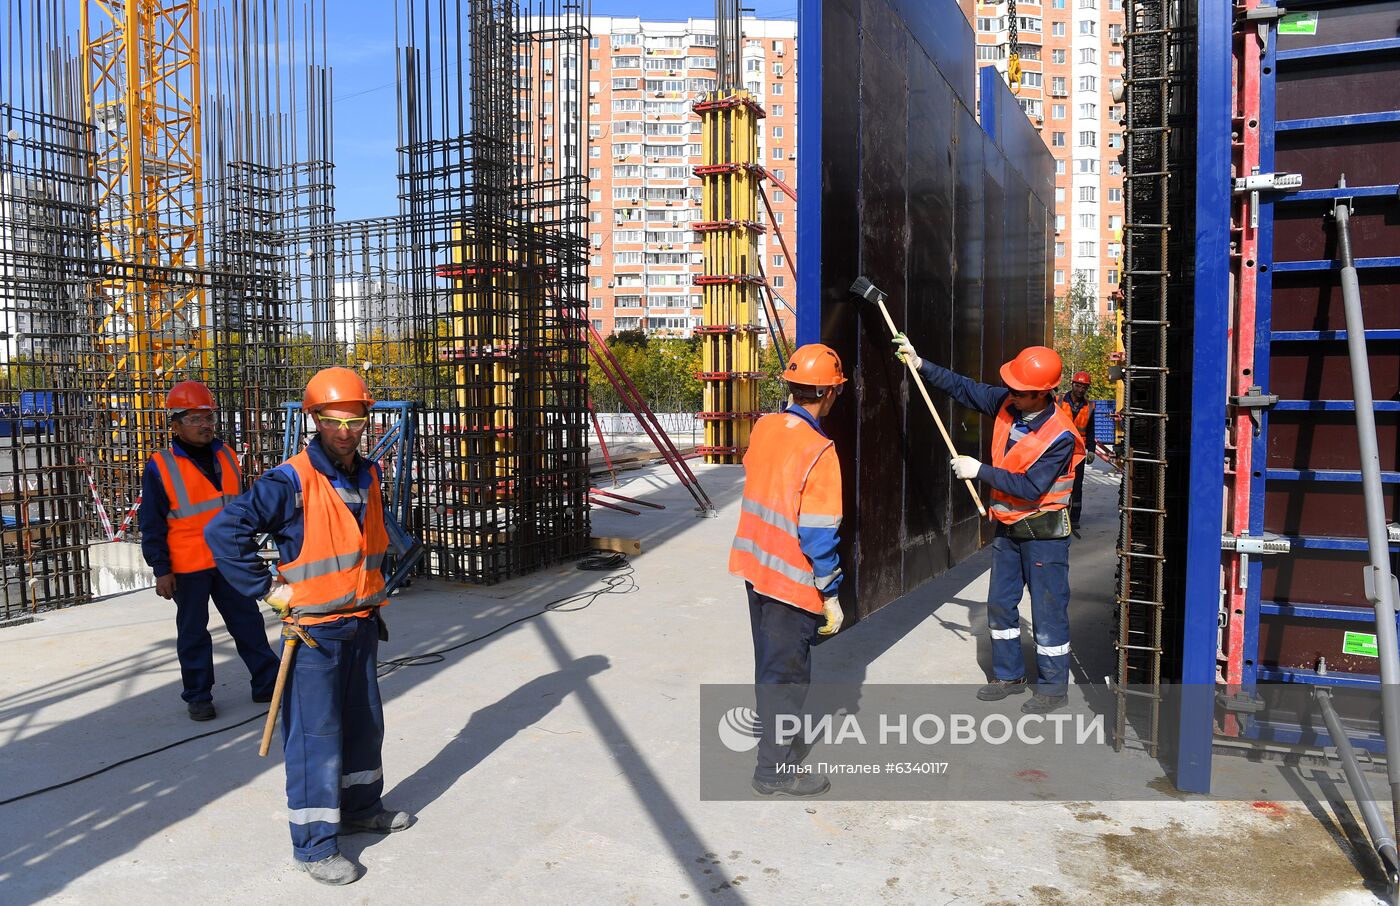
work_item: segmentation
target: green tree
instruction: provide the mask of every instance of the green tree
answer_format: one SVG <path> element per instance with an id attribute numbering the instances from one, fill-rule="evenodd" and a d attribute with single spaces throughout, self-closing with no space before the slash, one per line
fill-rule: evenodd
<path id="1" fill-rule="evenodd" d="M 1069 292 L 1055 300 L 1053 344 L 1065 365 L 1065 388 L 1068 388 L 1069 376 L 1080 370 L 1087 371 L 1092 378 L 1089 396 L 1095 399 L 1113 399 L 1114 387 L 1107 377 L 1109 358 L 1115 346 L 1112 323 L 1098 318 L 1099 300 L 1086 271 L 1076 271 Z"/>

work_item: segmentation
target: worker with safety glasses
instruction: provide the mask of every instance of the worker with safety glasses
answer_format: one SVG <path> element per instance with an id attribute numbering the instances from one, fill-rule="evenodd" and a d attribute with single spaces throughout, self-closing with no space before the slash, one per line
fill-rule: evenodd
<path id="1" fill-rule="evenodd" d="M 979 700 L 996 701 L 1027 690 L 1026 670 L 1021 651 L 1018 607 L 1024 588 L 1029 587 L 1036 645 L 1038 684 L 1035 694 L 1020 709 L 1026 713 L 1048 713 L 1066 704 L 1070 647 L 1068 609 L 1070 595 L 1068 553 L 1071 530 L 1067 511 L 1077 469 L 1085 457 L 1085 446 L 1079 430 L 1055 401 L 1063 369 L 1059 354 L 1044 346 L 1028 347 L 999 369 L 1005 387 L 981 384 L 921 358 L 903 333 L 895 335 L 896 357 L 913 361 L 923 380 L 964 406 L 994 418 L 991 466 L 969 456 L 955 456 L 951 466 L 959 479 L 982 481 L 992 487 L 990 515 L 996 521 L 987 616 L 993 655 L 993 678 L 977 692 Z"/>
<path id="2" fill-rule="evenodd" d="M 295 864 L 319 882 L 332 885 L 350 884 L 360 876 L 355 865 L 339 853 L 337 835 L 364 832 L 385 834 L 407 829 L 414 819 L 406 813 L 388 810 L 382 805 L 384 719 L 376 672 L 378 642 L 387 636 L 377 610 L 386 600 L 382 563 L 389 547 L 378 465 L 358 454 L 374 401 L 358 373 L 335 366 L 316 373 L 306 387 L 302 409 L 312 417 L 317 433 L 304 450 L 261 477 L 247 494 L 225 508 L 205 531 L 219 568 L 232 584 L 251 596 L 263 597 L 283 615 L 284 657 L 293 657 L 284 693 L 283 738 L 289 818 Z M 260 537 L 269 534 L 279 551 L 275 578 L 258 555 Z M 294 637 L 302 644 L 286 645 Z"/>
<path id="3" fill-rule="evenodd" d="M 832 635 L 842 626 L 843 614 L 837 595 L 843 579 L 837 547 L 842 514 L 841 470 L 834 445 L 819 424 L 832 409 L 846 382 L 838 355 L 826 345 L 808 344 L 794 351 L 783 372 L 791 399 L 784 412 L 762 416 L 754 425 L 744 460 L 745 480 L 738 528 L 730 553 L 729 572 L 745 580 L 755 655 L 755 688 L 761 732 L 752 787 L 758 795 L 815 796 L 828 791 L 830 784 L 825 775 L 794 771 L 799 759 L 790 746 L 778 744 L 777 715 L 800 714 L 811 680 L 810 646 L 820 637 Z"/>
<path id="4" fill-rule="evenodd" d="M 175 383 L 166 396 L 166 411 L 172 438 L 169 448 L 156 452 L 145 465 L 138 516 L 143 557 L 154 573 L 156 594 L 176 603 L 177 651 L 186 710 L 192 721 L 207 721 L 217 716 L 212 696 L 214 682 L 213 647 L 208 625 L 211 599 L 222 617 L 251 676 L 252 701 L 260 703 L 270 702 L 278 668 L 255 599 L 232 586 L 216 569 L 214 557 L 203 537 L 204 527 L 242 490 L 239 459 L 217 435 L 216 404 L 207 386 L 194 380 Z"/>

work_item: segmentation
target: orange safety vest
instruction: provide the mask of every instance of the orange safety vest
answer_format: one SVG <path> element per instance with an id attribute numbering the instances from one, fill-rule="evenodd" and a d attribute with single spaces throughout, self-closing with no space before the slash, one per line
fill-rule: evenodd
<path id="1" fill-rule="evenodd" d="M 1082 436 L 1062 407 L 1054 406 L 1051 415 L 1034 431 L 1022 437 L 1008 450 L 1007 445 L 1014 420 L 1007 404 L 997 413 L 992 440 L 993 466 L 1015 473 L 1026 473 L 1060 436 L 1068 432 L 1074 438 L 1074 452 L 1065 470 L 1038 501 L 1025 500 L 995 489 L 991 493 L 990 517 L 1008 525 L 1041 512 L 1067 508 L 1072 493 L 1076 468 L 1085 459 L 1086 449 Z"/>
<path id="2" fill-rule="evenodd" d="M 278 571 L 290 587 L 292 615 L 284 621 L 308 625 L 350 617 L 365 617 L 387 600 L 381 568 L 388 545 L 380 487 L 380 468 L 371 462 L 374 480 L 366 491 L 363 530 L 343 499 L 345 493 L 314 467 L 306 450 L 286 461 L 298 478 L 304 531 L 300 554 L 291 562 L 279 564 Z"/>
<path id="3" fill-rule="evenodd" d="M 1083 434 L 1088 428 L 1090 416 L 1092 412 L 1093 401 L 1086 398 L 1076 413 L 1070 395 L 1066 393 L 1060 400 L 1059 406 L 1070 418 L 1076 428 Z"/>
<path id="4" fill-rule="evenodd" d="M 220 487 L 216 488 L 194 462 L 186 456 L 178 455 L 173 447 L 153 454 L 152 464 L 160 477 L 169 503 L 167 544 L 173 573 L 191 573 L 216 568 L 213 556 L 203 537 L 203 529 L 225 505 L 241 493 L 239 463 L 227 445 L 222 445 L 215 455 L 220 474 Z"/>
<path id="5" fill-rule="evenodd" d="M 750 582 L 757 592 L 816 614 L 823 612 L 823 591 L 837 576 L 815 577 L 811 562 L 802 552 L 798 533 L 799 527 L 839 528 L 842 517 L 842 494 L 839 467 L 833 443 L 798 415 L 783 413 L 763 416 L 753 427 L 748 450 L 744 457 L 745 479 L 739 524 L 729 557 L 729 572 Z"/>

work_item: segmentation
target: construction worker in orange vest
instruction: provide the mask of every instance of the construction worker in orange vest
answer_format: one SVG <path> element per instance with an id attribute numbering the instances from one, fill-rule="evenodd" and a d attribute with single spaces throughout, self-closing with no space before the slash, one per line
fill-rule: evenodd
<path id="1" fill-rule="evenodd" d="M 386 600 L 382 563 L 388 546 L 379 466 L 358 454 L 374 400 L 358 373 L 334 366 L 318 372 L 307 385 L 301 409 L 313 418 L 317 433 L 306 448 L 260 478 L 248 493 L 224 510 L 205 530 L 220 570 L 236 586 L 285 612 L 283 639 L 300 629 L 315 643 L 298 645 L 284 694 L 283 738 L 289 818 L 295 864 L 322 884 L 350 884 L 360 876 L 355 866 L 339 852 L 337 835 L 364 832 L 386 834 L 407 829 L 414 819 L 405 812 L 388 810 L 382 805 L 383 776 L 381 754 L 384 731 L 383 712 L 376 672 L 377 643 L 387 636 L 377 610 Z M 274 578 L 258 555 L 259 535 L 273 537 L 280 557 Z"/>
<path id="2" fill-rule="evenodd" d="M 1059 404 L 1080 432 L 1085 445 L 1085 458 L 1076 469 L 1074 485 L 1069 508 L 1069 517 L 1074 537 L 1080 537 L 1080 518 L 1082 511 L 1082 491 L 1086 465 L 1094 463 L 1095 405 L 1087 396 L 1092 379 L 1087 371 L 1077 371 L 1071 379 L 1071 389 L 1060 397 Z"/>
<path id="3" fill-rule="evenodd" d="M 994 417 L 991 466 L 969 456 L 955 456 L 951 466 L 959 479 L 978 479 L 992 487 L 989 514 L 996 521 L 987 615 L 993 654 L 993 679 L 978 692 L 979 700 L 994 701 L 1026 691 L 1025 666 L 1021 651 L 1018 606 L 1025 588 L 1029 586 L 1036 647 L 1038 686 L 1035 695 L 1021 707 L 1024 713 L 1048 713 L 1066 703 L 1070 646 L 1068 612 L 1070 591 L 1068 555 L 1070 531 L 1067 509 L 1076 470 L 1086 454 L 1081 434 L 1055 400 L 1063 364 L 1056 351 L 1040 345 L 1026 348 L 999 369 L 1005 386 L 999 387 L 978 383 L 918 357 L 914 347 L 902 333 L 893 338 L 900 358 L 909 357 L 929 385 L 945 392 L 961 405 Z"/>
<path id="4" fill-rule="evenodd" d="M 208 628 L 211 597 L 250 673 L 253 702 L 270 702 L 279 664 L 271 650 L 255 599 L 238 591 L 220 575 L 202 533 L 206 525 L 229 502 L 242 492 L 239 459 L 216 435 L 216 406 L 208 387 L 196 381 L 183 381 L 170 388 L 165 402 L 172 438 L 171 446 L 154 454 L 145 466 L 138 514 L 143 556 L 155 575 L 157 595 L 176 602 L 177 653 L 188 716 L 200 722 L 216 717 L 212 696 L 214 678 L 212 641 Z"/>
<path id="5" fill-rule="evenodd" d="M 810 645 L 820 636 L 833 635 L 842 626 L 843 614 L 837 595 L 843 577 L 836 545 L 843 512 L 840 468 L 834 445 L 820 428 L 820 419 L 830 412 L 845 385 L 840 359 L 828 346 L 810 343 L 793 352 L 784 372 L 791 401 L 783 413 L 766 415 L 755 423 L 744 460 L 745 480 L 738 530 L 730 552 L 729 571 L 745 580 L 755 655 L 755 681 L 761 736 L 752 786 L 759 795 L 815 796 L 827 791 L 830 782 L 824 775 L 800 772 L 791 746 L 780 745 L 776 735 L 778 714 L 799 714 L 811 679 Z"/>

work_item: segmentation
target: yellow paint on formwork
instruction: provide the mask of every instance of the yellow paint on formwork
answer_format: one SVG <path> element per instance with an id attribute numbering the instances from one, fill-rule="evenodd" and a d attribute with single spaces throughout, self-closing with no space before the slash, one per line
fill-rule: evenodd
<path id="1" fill-rule="evenodd" d="M 99 285 L 91 325 L 96 353 L 90 367 L 101 376 L 96 399 L 108 421 L 111 444 L 93 454 L 114 461 L 143 461 L 165 442 L 164 394 L 176 377 L 203 377 L 200 353 L 207 344 L 205 295 L 200 278 L 181 280 L 179 271 L 202 271 L 204 263 L 200 98 L 202 94 L 198 0 L 144 0 L 122 3 L 111 0 L 83 0 L 79 14 L 86 116 L 94 126 L 94 172 L 99 190 L 99 235 L 104 255 L 129 267 Z"/>
<path id="2" fill-rule="evenodd" d="M 758 409 L 758 376 L 760 365 L 758 298 L 759 275 L 757 241 L 759 225 L 757 124 L 764 114 L 747 90 L 708 94 L 697 107 L 702 123 L 703 163 L 699 169 L 703 190 L 702 209 L 704 264 L 703 303 L 702 374 L 706 461 L 712 463 L 738 463 L 742 459 Z"/>

